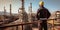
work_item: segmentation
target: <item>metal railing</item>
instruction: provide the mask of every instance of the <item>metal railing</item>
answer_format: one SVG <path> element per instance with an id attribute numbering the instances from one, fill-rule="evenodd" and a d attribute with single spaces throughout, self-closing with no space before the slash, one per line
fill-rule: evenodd
<path id="1" fill-rule="evenodd" d="M 22 30 L 23 30 L 23 26 L 26 25 L 36 23 L 38 23 L 38 29 L 40 27 L 40 23 L 41 23 L 39 19 L 38 21 L 28 22 L 25 23 L 23 22 L 15 24 L 8 24 L 0 26 L 0 28 L 12 27 L 17 27 L 17 29 L 15 30 L 18 30 L 18 27 L 16 26 L 22 26 Z M 48 19 L 48 21 L 51 20 L 53 20 L 53 30 L 54 28 L 54 20 L 57 20 L 55 19 Z"/>

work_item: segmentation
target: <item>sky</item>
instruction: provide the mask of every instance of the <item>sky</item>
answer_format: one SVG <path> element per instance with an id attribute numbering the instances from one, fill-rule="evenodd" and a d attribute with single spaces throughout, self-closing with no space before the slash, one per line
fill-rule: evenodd
<path id="1" fill-rule="evenodd" d="M 10 6 L 11 3 L 12 5 L 12 13 L 18 13 L 18 9 L 21 8 L 21 1 L 19 0 L 0 0 L 0 11 L 4 11 L 4 5 L 6 7 L 6 11 L 9 12 Z M 43 0 L 44 1 L 44 5 L 51 13 L 57 11 L 57 10 L 60 11 L 60 0 Z M 38 8 L 39 8 L 39 3 L 41 0 L 25 0 L 25 5 L 24 3 L 25 9 L 25 11 L 28 13 L 29 8 L 28 8 L 30 5 L 30 1 L 32 4 L 32 10 L 35 14 L 36 13 Z"/>

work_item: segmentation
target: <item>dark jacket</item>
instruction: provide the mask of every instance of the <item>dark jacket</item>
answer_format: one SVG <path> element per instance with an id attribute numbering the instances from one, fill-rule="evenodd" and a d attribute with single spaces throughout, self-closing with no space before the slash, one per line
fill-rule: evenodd
<path id="1" fill-rule="evenodd" d="M 37 15 L 36 16 L 38 20 L 41 18 L 47 18 L 47 20 L 50 16 L 51 15 L 49 11 L 47 11 L 49 10 L 44 7 L 40 8 L 39 8 L 37 12 Z"/>

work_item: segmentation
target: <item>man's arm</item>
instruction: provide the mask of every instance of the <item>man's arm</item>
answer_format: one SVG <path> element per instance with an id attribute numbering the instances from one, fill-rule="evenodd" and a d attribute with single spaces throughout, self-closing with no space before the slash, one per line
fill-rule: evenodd
<path id="1" fill-rule="evenodd" d="M 47 10 L 48 17 L 47 17 L 48 19 L 51 15 L 51 13 Z"/>
<path id="2" fill-rule="evenodd" d="M 37 11 L 36 17 L 39 21 L 39 8 Z"/>

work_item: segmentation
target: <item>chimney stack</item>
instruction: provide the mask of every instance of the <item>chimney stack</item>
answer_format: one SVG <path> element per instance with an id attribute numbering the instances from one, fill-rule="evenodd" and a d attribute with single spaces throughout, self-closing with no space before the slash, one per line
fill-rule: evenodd
<path id="1" fill-rule="evenodd" d="M 11 3 L 10 6 L 10 17 L 12 14 Z"/>
<path id="2" fill-rule="evenodd" d="M 6 15 L 6 10 L 4 5 L 4 15 Z"/>
<path id="3" fill-rule="evenodd" d="M 29 10 L 28 10 L 31 15 L 32 12 L 32 3 L 30 3 Z"/>

